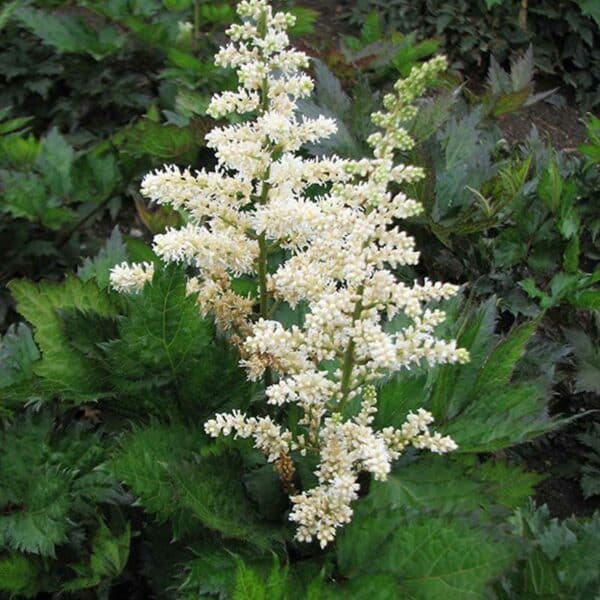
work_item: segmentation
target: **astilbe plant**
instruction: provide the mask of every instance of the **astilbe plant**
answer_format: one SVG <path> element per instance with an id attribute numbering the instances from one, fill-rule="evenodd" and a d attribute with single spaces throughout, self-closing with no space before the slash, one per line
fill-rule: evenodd
<path id="1" fill-rule="evenodd" d="M 273 12 L 264 0 L 241 1 L 237 10 L 243 22 L 228 29 L 232 42 L 217 53 L 216 64 L 237 69 L 239 89 L 214 95 L 207 112 L 215 118 L 236 114 L 248 118 L 213 130 L 206 137 L 218 160 L 215 172 L 180 170 L 172 165 L 144 177 L 141 191 L 158 204 L 168 204 L 188 214 L 187 225 L 154 237 L 154 250 L 164 261 L 183 263 L 196 273 L 188 281 L 189 294 L 196 294 L 200 312 L 213 318 L 240 352 L 249 380 L 264 379 L 267 403 L 276 407 L 296 404 L 303 414 L 293 432 L 275 417 L 282 410 L 264 408 L 263 416 L 248 416 L 237 410 L 216 415 L 204 425 L 208 435 L 250 438 L 279 472 L 293 504 L 289 519 L 297 523 L 296 539 L 309 542 L 316 538 L 323 547 L 335 538 L 336 529 L 352 519 L 352 502 L 358 498 L 360 472 L 370 472 L 376 480 L 385 480 L 393 463 L 408 445 L 441 454 L 457 449 L 453 440 L 429 429 L 433 417 L 423 409 L 410 414 L 401 428 L 372 429 L 377 406 L 376 381 L 393 372 L 425 361 L 431 365 L 468 361 L 468 353 L 454 342 L 436 338 L 433 331 L 444 319 L 443 311 L 427 309 L 426 303 L 455 295 L 456 286 L 426 281 L 409 286 L 397 279 L 393 269 L 418 262 L 413 239 L 395 225 L 395 221 L 418 214 L 422 207 L 397 190 L 401 184 L 423 178 L 422 169 L 394 162 L 397 153 L 412 148 L 413 142 L 402 125 L 416 113 L 412 103 L 446 66 L 442 56 L 417 67 L 384 98 L 385 111 L 371 116 L 379 131 L 368 138 L 374 157 L 355 161 L 332 157 L 307 160 L 297 153 L 305 145 L 334 134 L 336 122 L 324 117 L 310 119 L 297 116 L 296 101 L 311 94 L 314 82 L 300 70 L 309 64 L 306 54 L 289 48 L 286 30 L 294 21 L 291 15 Z M 133 293 L 152 278 L 151 264 L 121 265 L 112 269 L 112 285 L 119 291 Z M 293 485 L 294 465 L 291 452 L 318 456 L 317 486 L 299 493 Z M 294 309 L 301 301 L 308 308 L 303 324 L 286 327 L 273 317 L 282 301 Z M 235 292 L 231 283 L 241 275 L 258 279 L 258 301 Z M 389 321 L 400 315 L 407 324 L 390 333 Z M 269 257 L 276 252 L 287 257 L 273 270 Z M 307 198 L 306 189 L 314 185 L 325 192 L 313 199 Z"/>

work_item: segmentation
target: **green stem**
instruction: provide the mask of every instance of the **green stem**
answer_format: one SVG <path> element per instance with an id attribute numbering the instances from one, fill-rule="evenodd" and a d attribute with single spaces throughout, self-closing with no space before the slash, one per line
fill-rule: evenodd
<path id="1" fill-rule="evenodd" d="M 264 319 L 268 319 L 267 272 L 268 268 L 267 259 L 268 258 L 267 243 L 264 232 L 258 236 L 259 252 L 258 262 L 259 296 L 260 316 Z"/>
<path id="2" fill-rule="evenodd" d="M 346 405 L 351 389 L 351 377 L 353 369 L 355 365 L 355 358 L 354 354 L 355 348 L 355 342 L 352 337 L 349 341 L 344 354 L 342 369 L 341 388 L 342 396 L 338 404 L 336 411 L 342 413 Z M 355 305 L 352 316 L 352 324 L 354 324 L 360 317 L 363 310 L 362 297 L 365 287 L 361 285 L 358 290 L 359 298 Z"/>

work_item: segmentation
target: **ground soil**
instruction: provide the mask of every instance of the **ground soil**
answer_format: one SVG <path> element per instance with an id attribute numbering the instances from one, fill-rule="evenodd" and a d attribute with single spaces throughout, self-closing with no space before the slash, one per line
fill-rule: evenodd
<path id="1" fill-rule="evenodd" d="M 576 152 L 579 145 L 585 141 L 586 133 L 579 111 L 574 107 L 565 102 L 565 106 L 556 106 L 543 101 L 528 108 L 499 119 L 498 123 L 507 140 L 512 143 L 518 143 L 527 137 L 532 126 L 536 127 L 542 137 L 547 138 L 554 148 L 570 153 Z"/>

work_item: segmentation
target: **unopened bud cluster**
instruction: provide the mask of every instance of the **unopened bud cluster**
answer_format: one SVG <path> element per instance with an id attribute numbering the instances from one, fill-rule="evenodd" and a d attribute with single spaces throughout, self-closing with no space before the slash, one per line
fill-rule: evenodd
<path id="1" fill-rule="evenodd" d="M 322 547 L 334 539 L 337 529 L 352 518 L 352 503 L 359 495 L 358 474 L 368 472 L 376 479 L 385 480 L 394 462 L 408 445 L 441 454 L 457 448 L 452 439 L 428 430 L 433 418 L 425 409 L 409 414 L 402 428 L 373 429 L 377 400 L 374 384 L 384 376 L 425 363 L 431 365 L 465 362 L 469 355 L 454 342 L 436 338 L 434 330 L 444 319 L 443 311 L 427 308 L 428 303 L 454 296 L 456 286 L 426 281 L 409 285 L 396 279 L 395 268 L 419 262 L 413 239 L 398 227 L 397 221 L 420 213 L 420 205 L 397 190 L 424 177 L 421 168 L 396 163 L 397 153 L 414 145 L 403 124 L 416 113 L 412 103 L 445 67 L 445 59 L 440 56 L 415 69 L 384 98 L 385 111 L 372 115 L 380 130 L 369 138 L 374 158 L 350 161 L 337 157 L 303 159 L 296 153 L 304 144 L 316 142 L 336 132 L 336 121 L 323 117 L 309 119 L 298 115 L 297 100 L 310 95 L 314 84 L 300 69 L 309 65 L 307 55 L 289 48 L 286 30 L 293 22 L 293 16 L 273 12 L 264 0 L 246 0 L 237 7 L 243 23 L 229 28 L 232 43 L 219 51 L 216 64 L 237 69 L 239 89 L 214 96 L 207 111 L 215 118 L 246 114 L 248 119 L 213 129 L 206 137 L 219 162 L 215 172 L 193 172 L 172 166 L 145 176 L 141 191 L 154 201 L 188 212 L 188 224 L 155 237 L 154 250 L 164 261 L 182 263 L 197 271 L 188 284 L 188 292 L 197 294 L 199 308 L 235 340 L 250 381 L 265 377 L 267 403 L 278 406 L 297 405 L 302 415 L 294 433 L 268 416 L 249 416 L 237 411 L 217 415 L 204 425 L 208 435 L 250 438 L 273 464 L 298 454 L 318 454 L 317 487 L 293 494 L 290 519 L 297 524 L 297 540 L 318 540 Z M 122 266 L 113 269 L 112 286 L 124 292 L 133 292 L 148 281 L 149 267 L 142 265 Z M 301 302 L 309 309 L 301 325 L 286 327 L 273 317 L 282 302 L 294 308 Z M 239 295 L 231 288 L 235 277 L 257 278 L 260 298 Z M 328 192 L 309 200 L 305 190 L 316 185 Z M 404 326 L 390 327 L 396 317 L 403 319 Z M 284 256 L 275 268 L 272 256 Z"/>

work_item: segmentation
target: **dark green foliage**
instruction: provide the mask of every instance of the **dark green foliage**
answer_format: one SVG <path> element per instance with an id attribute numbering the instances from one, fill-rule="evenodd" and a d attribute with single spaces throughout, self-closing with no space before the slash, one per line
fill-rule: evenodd
<path id="1" fill-rule="evenodd" d="M 194 6 L 189 2 L 168 7 L 158 0 L 130 3 L 81 1 L 74 5 L 69 2 L 26 2 L 9 5 L 2 14 L 3 36 L 0 48 L 0 247 L 4 262 L 0 277 L 0 286 L 16 276 L 59 278 L 58 274 L 77 265 L 82 254 L 94 254 L 108 224 L 111 228 L 120 210 L 129 203 L 141 175 L 167 160 L 186 165 L 196 162 L 211 121 L 203 115 L 211 92 L 232 82 L 231 75 L 211 64 L 215 45 L 210 34 L 232 20 L 234 13 L 229 3 L 203 3 L 198 12 L 199 25 L 191 37 L 181 34 L 178 22 L 194 17 Z M 174 223 L 167 215 L 148 224 L 146 205 L 135 200 L 143 222 L 154 231 Z M 0 326 L 11 306 L 2 287 Z M 303 28 L 310 28 L 311 14 L 303 14 Z M 14 118 L 6 121 L 11 106 Z"/>
<path id="2" fill-rule="evenodd" d="M 466 520 L 432 515 L 414 516 L 400 509 L 394 509 L 388 505 L 386 512 L 370 512 L 365 517 L 361 505 L 357 510 L 353 521 L 344 531 L 338 544 L 338 560 L 341 572 L 351 581 L 341 588 L 354 597 L 360 597 L 374 584 L 373 577 L 377 577 L 390 597 L 410 597 L 422 599 L 451 598 L 483 598 L 489 584 L 501 575 L 518 553 L 514 545 L 491 530 L 487 531 L 470 524 Z"/>
<path id="3" fill-rule="evenodd" d="M 530 547 L 526 562 L 521 563 L 519 573 L 511 577 L 509 585 L 505 586 L 506 592 L 500 597 L 511 598 L 585 598 L 594 597 L 600 587 L 600 574 L 597 568 L 597 558 L 595 554 L 600 538 L 600 515 L 596 513 L 591 519 L 577 520 L 572 518 L 561 522 L 556 519 L 551 519 L 547 507 L 537 508 L 532 502 L 517 511 L 512 521 L 515 533 L 523 538 L 523 542 L 529 543 Z"/>
<path id="4" fill-rule="evenodd" d="M 77 538 L 79 529 L 90 519 L 94 520 L 98 504 L 116 502 L 119 498 L 114 481 L 105 471 L 97 469 L 103 460 L 103 452 L 98 438 L 86 436 L 75 428 L 69 437 L 55 439 L 51 421 L 46 415 L 10 425 L 2 434 L 3 455 L 0 459 L 0 504 L 1 508 L 0 525 L 0 540 L 7 548 L 54 558 L 57 546 Z"/>
<path id="5" fill-rule="evenodd" d="M 459 443 L 459 453 L 493 451 L 529 440 L 556 427 L 557 423 L 547 415 L 548 391 L 544 383 L 535 379 L 511 381 L 512 374 L 536 328 L 535 321 L 515 328 L 501 341 L 494 337 L 497 300 L 493 297 L 478 309 L 463 311 L 459 318 L 456 307 L 450 307 L 449 325 L 444 329 L 448 335 L 456 338 L 460 346 L 470 350 L 470 362 L 460 366 L 443 366 L 427 370 L 400 374 L 382 386 L 380 393 L 380 411 L 378 417 L 380 423 L 391 423 L 399 427 L 408 412 L 422 406 L 432 411 L 437 423 Z"/>
<path id="6" fill-rule="evenodd" d="M 144 414 L 169 415 L 192 421 L 205 417 L 219 405 L 242 402 L 249 397 L 249 388 L 237 366 L 237 359 L 224 340 L 214 339 L 212 326 L 200 316 L 194 297 L 186 295 L 184 272 L 178 267 L 157 268 L 154 281 L 139 294 L 123 298 L 112 297 L 96 284 L 107 282 L 109 268 L 115 259 L 110 253 L 125 251 L 116 238 L 93 262 L 88 262 L 81 270 L 86 281 L 72 277 L 60 284 L 46 282 L 38 285 L 25 281 L 14 281 L 11 286 L 19 311 L 33 326 L 36 341 L 41 351 L 41 360 L 30 359 L 11 367 L 11 371 L 25 370 L 34 377 L 19 376 L 5 392 L 10 404 L 59 395 L 63 403 L 79 404 L 99 399 L 109 411 L 128 416 L 139 415 L 139 408 L 144 406 Z"/>
<path id="7" fill-rule="evenodd" d="M 6 592 L 14 595 L 29 598 L 35 597 L 39 593 L 40 589 L 39 581 L 41 574 L 41 569 L 36 560 L 28 558 L 21 554 L 14 552 L 0 558 L 0 591 Z"/>
<path id="8" fill-rule="evenodd" d="M 167 427 L 158 425 L 135 430 L 123 440 L 121 449 L 111 463 L 111 471 L 139 498 L 140 504 L 160 521 L 171 520 L 176 538 L 198 530 L 198 523 L 228 538 L 236 538 L 263 548 L 268 547 L 269 541 L 277 536 L 277 530 L 260 523 L 251 504 L 245 494 L 241 476 L 243 471 L 239 459 L 223 451 L 215 453 L 208 449 L 201 433 L 181 426 L 171 425 Z"/>
<path id="9" fill-rule="evenodd" d="M 101 250 L 93 259 L 87 258 L 78 270 L 78 277 L 85 282 L 94 278 L 101 289 L 107 289 L 109 286 L 110 270 L 115 266 L 126 261 L 127 255 L 127 248 L 123 240 L 123 236 L 117 226 L 112 233 Z"/>
<path id="10" fill-rule="evenodd" d="M 583 456 L 585 461 L 581 468 L 581 486 L 584 496 L 587 498 L 594 496 L 600 495 L 600 424 L 596 423 L 577 438 L 586 447 L 586 451 Z"/>
<path id="11" fill-rule="evenodd" d="M 589 108 L 599 103 L 598 84 L 600 80 L 600 54 L 598 50 L 598 41 L 600 34 L 600 21 L 594 0 L 579 1 L 573 0 L 548 1 L 532 4 L 524 13 L 520 0 L 458 0 L 450 3 L 445 0 L 421 0 L 417 2 L 405 0 L 359 0 L 352 8 L 351 21 L 359 24 L 375 9 L 390 26 L 404 33 L 417 32 L 421 38 L 440 37 L 445 52 L 449 54 L 456 66 L 468 72 L 485 68 L 490 54 L 504 62 L 515 49 L 533 46 L 536 67 L 543 73 L 558 76 L 575 92 L 580 103 Z"/>
<path id="12" fill-rule="evenodd" d="M 153 403 L 153 397 L 165 383 L 173 382 L 178 390 L 197 368 L 194 358 L 203 353 L 211 338 L 211 330 L 208 323 L 200 319 L 194 296 L 186 296 L 184 272 L 175 267 L 171 267 L 155 277 L 152 285 L 146 286 L 142 292 L 126 298 L 128 318 L 119 322 L 119 338 L 105 344 L 110 370 L 114 373 L 114 384 L 118 392 L 128 394 L 138 392 L 148 396 L 148 404 Z M 140 380 L 140 373 L 152 374 L 151 378 Z"/>
<path id="13" fill-rule="evenodd" d="M 19 323 L 18 325 L 10 327 L 0 341 L 0 387 L 7 387 L 28 379 L 32 376 L 32 365 L 39 359 L 40 355 L 39 351 L 34 342 L 31 331 L 24 323 Z"/>
<path id="14" fill-rule="evenodd" d="M 61 425 L 47 413 L 34 416 L 23 415 L 6 425 L 0 435 L 3 451 L 0 457 L 0 545 L 3 553 L 0 557 L 0 590 L 19 596 L 33 597 L 40 591 L 54 591 L 59 589 L 76 590 L 106 585 L 121 574 L 126 562 L 129 546 L 129 526 L 123 523 L 116 505 L 127 502 L 127 498 L 116 481 L 103 466 L 106 457 L 101 437 L 91 432 L 83 422 Z M 104 511 L 113 515 L 106 525 L 103 515 Z M 112 530 L 118 520 L 120 532 Z"/>
<path id="15" fill-rule="evenodd" d="M 106 295 L 92 282 L 83 283 L 78 279 L 71 277 L 62 284 L 47 282 L 37 285 L 27 281 L 14 281 L 10 287 L 17 303 L 19 312 L 33 325 L 35 338 L 43 356 L 33 367 L 33 372 L 43 380 L 44 388 L 50 393 L 60 393 L 64 399 L 79 402 L 95 399 L 102 388 L 103 376 L 86 357 L 70 345 L 57 310 L 68 309 L 95 313 L 103 317 L 112 317 L 116 315 L 116 310 Z"/>

